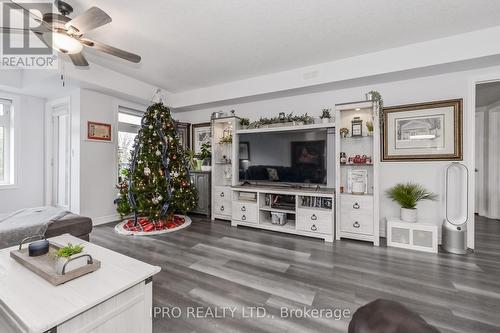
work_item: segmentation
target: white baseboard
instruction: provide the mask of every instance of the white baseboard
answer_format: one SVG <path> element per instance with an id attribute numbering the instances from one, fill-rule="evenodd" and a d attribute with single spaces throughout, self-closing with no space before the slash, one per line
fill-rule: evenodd
<path id="1" fill-rule="evenodd" d="M 93 226 L 96 226 L 112 222 L 116 222 L 121 221 L 120 215 L 118 214 L 114 214 L 112 215 L 104 216 L 100 217 L 92 218 Z"/>

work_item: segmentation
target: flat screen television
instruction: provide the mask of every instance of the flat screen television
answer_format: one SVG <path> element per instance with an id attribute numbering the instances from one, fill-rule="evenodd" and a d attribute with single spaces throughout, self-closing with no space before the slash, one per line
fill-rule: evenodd
<path id="1" fill-rule="evenodd" d="M 311 131 L 293 131 L 243 134 L 239 135 L 239 178 L 240 182 L 247 182 L 253 184 L 267 184 L 271 183 L 284 185 L 309 184 L 327 184 L 327 130 L 317 130 Z"/>

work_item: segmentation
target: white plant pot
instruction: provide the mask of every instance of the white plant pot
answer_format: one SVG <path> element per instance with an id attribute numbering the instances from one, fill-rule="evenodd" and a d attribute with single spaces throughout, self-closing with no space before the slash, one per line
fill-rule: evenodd
<path id="1" fill-rule="evenodd" d="M 408 222 L 413 223 L 417 222 L 417 209 L 411 209 L 401 208 L 401 220 L 405 222 Z"/>
<path id="2" fill-rule="evenodd" d="M 330 122 L 330 118 L 323 118 L 321 119 L 323 124 L 325 124 Z"/>
<path id="3" fill-rule="evenodd" d="M 211 166 L 202 165 L 201 167 L 201 171 L 211 171 Z"/>
<path id="4" fill-rule="evenodd" d="M 81 256 L 85 253 L 79 253 L 72 256 L 65 258 L 67 257 L 57 257 L 55 261 L 55 270 L 58 274 L 62 274 L 63 268 L 65 264 L 70 260 L 68 259 L 76 258 L 67 264 L 65 270 L 66 273 L 73 270 L 84 266 L 88 264 L 87 263 L 89 258 L 88 256 Z"/>

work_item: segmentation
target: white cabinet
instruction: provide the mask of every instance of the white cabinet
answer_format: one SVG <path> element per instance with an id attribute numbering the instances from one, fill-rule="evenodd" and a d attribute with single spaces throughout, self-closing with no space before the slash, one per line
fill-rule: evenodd
<path id="1" fill-rule="evenodd" d="M 421 221 L 413 223 L 404 222 L 396 218 L 387 218 L 387 246 L 404 248 L 427 252 L 438 253 L 438 225 L 430 221 Z"/>
<path id="2" fill-rule="evenodd" d="M 257 219 L 258 211 L 257 204 L 247 203 L 242 202 L 234 201 L 232 205 L 232 219 L 248 223 L 257 223 Z"/>
<path id="3" fill-rule="evenodd" d="M 316 233 L 332 235 L 333 230 L 332 226 L 333 216 L 333 212 L 325 212 L 317 210 L 311 209 L 298 209 L 297 220 L 297 229 L 299 230 Z"/>
<path id="4" fill-rule="evenodd" d="M 336 105 L 336 135 L 335 140 L 336 144 L 336 206 L 336 239 L 348 238 L 373 242 L 375 246 L 379 246 L 379 198 L 378 175 L 380 152 L 378 102 L 368 101 Z"/>
<path id="5" fill-rule="evenodd" d="M 334 228 L 334 197 L 333 190 L 299 189 L 269 187 L 265 186 L 233 186 L 232 217 L 232 226 L 242 225 L 257 228 L 323 239 L 329 242 L 333 242 Z M 241 200 L 242 193 L 246 193 L 245 198 L 253 198 L 249 193 L 256 193 L 252 200 Z M 273 216 L 280 216 L 279 222 L 273 220 Z"/>
<path id="6" fill-rule="evenodd" d="M 238 169 L 238 157 L 236 149 L 238 146 L 238 137 L 233 134 L 239 123 L 239 118 L 230 115 L 230 117 L 218 118 L 212 120 L 212 220 L 216 219 L 231 220 L 232 202 L 231 194 L 232 194 L 231 186 L 236 184 Z"/>

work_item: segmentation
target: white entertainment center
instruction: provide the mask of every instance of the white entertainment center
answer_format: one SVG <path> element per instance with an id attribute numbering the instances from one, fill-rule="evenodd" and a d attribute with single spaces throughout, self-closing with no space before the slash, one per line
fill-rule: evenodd
<path id="1" fill-rule="evenodd" d="M 379 154 L 378 103 L 373 101 L 336 105 L 334 114 L 337 121 L 338 129 L 335 122 L 324 122 L 305 125 L 274 126 L 245 129 L 240 128 L 239 118 L 234 116 L 212 119 L 212 126 L 212 220 L 219 219 L 231 221 L 232 226 L 244 226 L 323 239 L 327 242 L 331 242 L 335 239 L 348 238 L 373 242 L 374 246 L 379 244 L 378 189 L 377 181 Z M 241 137 L 248 138 L 250 134 L 261 138 L 269 133 L 278 136 L 308 134 L 303 136 L 314 143 L 310 138 L 321 132 L 325 147 L 323 157 L 325 168 L 324 180 L 321 184 L 309 183 L 293 183 L 265 181 L 246 182 L 240 179 L 241 165 L 239 153 Z M 373 130 L 369 132 L 365 129 L 344 137 L 340 135 L 340 128 L 350 128 L 352 119 L 361 124 L 373 123 Z M 341 152 L 366 157 L 369 153 L 369 160 L 342 163 L 340 156 Z M 364 190 L 360 192 L 358 183 L 352 189 L 348 178 L 353 174 L 358 177 L 365 175 Z M 272 146 L 273 142 L 266 142 L 266 146 Z M 274 167 L 266 167 L 269 172 Z M 256 147 L 249 147 L 250 152 Z"/>

